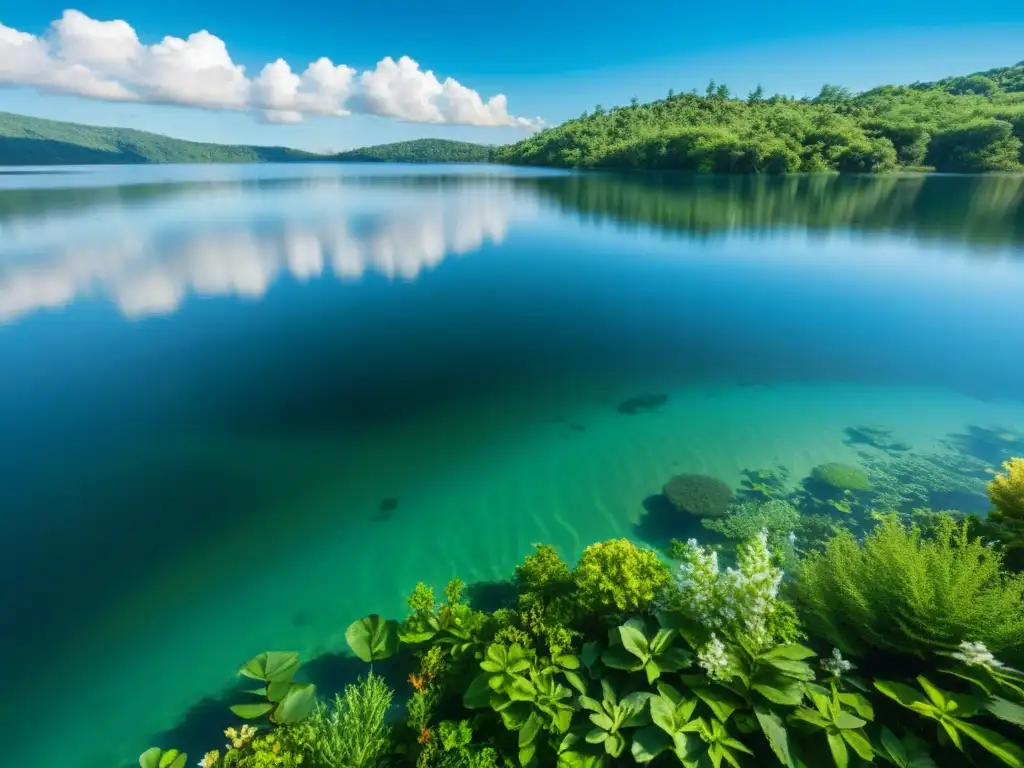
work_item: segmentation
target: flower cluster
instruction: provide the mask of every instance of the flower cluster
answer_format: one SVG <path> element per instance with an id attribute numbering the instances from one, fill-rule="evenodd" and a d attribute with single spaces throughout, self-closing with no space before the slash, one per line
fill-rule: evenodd
<path id="1" fill-rule="evenodd" d="M 699 622 L 713 632 L 717 631 L 737 639 L 741 637 L 758 647 L 764 647 L 774 642 L 768 623 L 778 604 L 778 594 L 783 572 L 772 564 L 767 532 L 762 532 L 739 548 L 736 568 L 719 569 L 717 553 L 709 548 L 701 547 L 694 538 L 687 542 L 677 583 L 683 607 Z"/>
<path id="2" fill-rule="evenodd" d="M 996 659 L 983 642 L 964 641 L 960 643 L 960 651 L 949 654 L 953 657 L 965 663 L 970 666 L 982 666 L 992 668 L 1004 667 L 1004 664 Z"/>
<path id="3" fill-rule="evenodd" d="M 728 659 L 725 652 L 725 646 L 712 631 L 709 641 L 697 651 L 698 663 L 706 672 L 711 679 L 726 679 L 728 675 Z"/>
<path id="4" fill-rule="evenodd" d="M 834 648 L 830 658 L 821 660 L 820 665 L 830 676 L 837 680 L 844 674 L 855 668 L 853 663 L 843 658 L 839 648 Z"/>
<path id="5" fill-rule="evenodd" d="M 224 734 L 230 741 L 228 748 L 239 750 L 243 749 L 252 739 L 256 735 L 257 731 L 255 727 L 248 725 L 242 725 L 240 729 L 236 729 L 232 727 L 225 729 Z"/>
<path id="6" fill-rule="evenodd" d="M 218 750 L 213 750 L 206 753 L 202 759 L 198 763 L 199 768 L 216 768 L 220 759 L 220 755 Z"/>

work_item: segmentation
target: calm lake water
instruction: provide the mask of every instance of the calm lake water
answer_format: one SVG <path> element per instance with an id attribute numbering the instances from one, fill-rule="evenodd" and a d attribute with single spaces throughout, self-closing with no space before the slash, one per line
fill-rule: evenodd
<path id="1" fill-rule="evenodd" d="M 951 477 L 945 497 L 901 500 L 985 511 L 984 472 L 1024 445 L 1024 177 L 701 179 L 521 172 L 491 167 L 306 166 L 77 168 L 58 173 L 0 173 L 0 570 L 7 695 L 4 699 L 5 752 L 11 766 L 100 768 L 127 766 L 149 744 L 186 747 L 194 759 L 222 742 L 234 670 L 264 649 L 299 650 L 324 692 L 341 685 L 354 668 L 340 653 L 349 621 L 372 611 L 400 616 L 414 582 L 502 580 L 537 540 L 551 542 L 572 559 L 591 541 L 627 535 L 655 546 L 695 532 L 691 521 L 657 514 L 649 500 L 674 473 L 703 473 L 740 487 L 747 471 L 783 466 L 794 484 L 823 462 L 861 463 L 884 475 Z M 895 453 L 864 439 L 864 425 L 884 429 L 903 446 Z M 632 409 L 627 401 L 646 394 L 661 405 Z"/>

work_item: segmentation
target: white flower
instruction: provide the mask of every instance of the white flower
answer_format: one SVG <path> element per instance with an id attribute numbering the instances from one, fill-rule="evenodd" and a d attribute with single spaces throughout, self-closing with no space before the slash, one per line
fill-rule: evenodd
<path id="1" fill-rule="evenodd" d="M 837 679 L 847 672 L 856 667 L 851 661 L 843 659 L 841 652 L 838 648 L 834 648 L 830 658 L 821 661 L 820 665 L 824 670 Z"/>
<path id="2" fill-rule="evenodd" d="M 710 640 L 697 652 L 699 666 L 701 666 L 711 679 L 722 679 L 727 671 L 728 661 L 725 652 L 725 645 L 711 632 Z"/>
<path id="3" fill-rule="evenodd" d="M 1003 662 L 998 661 L 982 642 L 963 641 L 960 645 L 960 651 L 951 654 L 952 657 L 964 662 L 970 666 L 983 666 L 993 668 L 998 668 L 1004 666 Z"/>

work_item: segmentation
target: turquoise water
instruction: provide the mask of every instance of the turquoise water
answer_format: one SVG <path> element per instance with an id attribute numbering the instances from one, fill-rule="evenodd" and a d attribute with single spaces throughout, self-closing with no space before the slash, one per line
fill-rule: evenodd
<path id="1" fill-rule="evenodd" d="M 487 168 L 274 166 L 68 169 L 66 174 L 0 174 L 0 537 L 5 625 L 0 641 L 11 666 L 3 709 L 13 765 L 125 767 L 151 742 L 200 752 L 219 743 L 235 668 L 266 648 L 301 650 L 310 676 L 327 692 L 354 669 L 341 654 L 346 624 L 369 611 L 398 614 L 415 581 L 500 581 L 536 541 L 552 542 L 570 559 L 593 540 L 626 535 L 659 547 L 671 536 L 701 535 L 691 520 L 667 517 L 651 501 L 673 473 L 703 473 L 740 487 L 748 471 L 783 466 L 794 485 L 828 460 L 947 474 L 956 490 L 927 502 L 984 512 L 984 472 L 1024 445 L 1024 181 L 1021 177 L 743 180 L 543 174 Z M 860 426 L 880 425 L 911 450 L 895 457 L 856 438 Z M 632 412 L 623 402 L 654 393 L 664 404 Z"/>

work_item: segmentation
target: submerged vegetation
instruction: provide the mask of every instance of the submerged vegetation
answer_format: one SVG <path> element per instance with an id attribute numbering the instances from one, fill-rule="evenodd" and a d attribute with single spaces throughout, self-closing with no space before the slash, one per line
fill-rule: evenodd
<path id="1" fill-rule="evenodd" d="M 1024 674 L 1012 666 L 1024 662 L 1024 576 L 1007 567 L 1005 543 L 976 533 L 994 526 L 1016 530 L 1024 507 L 1024 460 L 1012 459 L 989 483 L 995 513 L 986 521 L 943 512 L 879 513 L 861 538 L 837 518 L 801 514 L 791 499 L 743 500 L 704 525 L 738 543 L 724 548 L 676 541 L 668 559 L 623 539 L 590 545 L 573 567 L 550 545 L 537 545 L 508 584 L 515 598 L 489 613 L 464 600 L 465 584 L 454 578 L 439 603 L 428 584 L 415 585 L 403 621 L 372 615 L 351 624 L 346 635 L 351 651 L 371 668 L 329 703 L 316 701 L 313 686 L 294 680 L 299 664 L 295 653 L 264 653 L 244 665 L 240 673 L 264 685 L 251 693 L 260 701 L 231 708 L 235 715 L 264 725 L 228 728 L 224 749 L 208 752 L 198 764 L 204 768 L 366 768 L 381 766 L 460 768 L 555 766 L 567 768 L 644 764 L 704 768 L 780 765 L 795 768 L 889 765 L 909 768 L 1004 765 L 1024 768 Z M 181 768 L 184 754 L 152 748 L 139 759 L 143 768 Z M 782 492 L 783 480 L 771 471 L 750 472 L 749 494 L 761 480 L 771 493 Z M 375 668 L 406 677 L 409 688 L 395 693 Z M 835 477 L 863 489 L 865 479 L 845 466 Z M 804 542 L 801 526 L 818 538 Z"/>
<path id="2" fill-rule="evenodd" d="M 1024 62 L 1015 66 L 909 86 L 882 86 L 857 95 L 835 85 L 825 85 L 816 97 L 799 99 L 781 95 L 767 96 L 760 87 L 745 97 L 735 97 L 727 86 L 710 82 L 703 93 L 673 93 L 661 100 L 606 110 L 598 104 L 591 112 L 515 144 L 496 149 L 495 160 L 515 164 L 579 168 L 680 170 L 712 173 L 873 172 L 926 168 L 953 173 L 1020 171 L 1024 160 Z"/>

